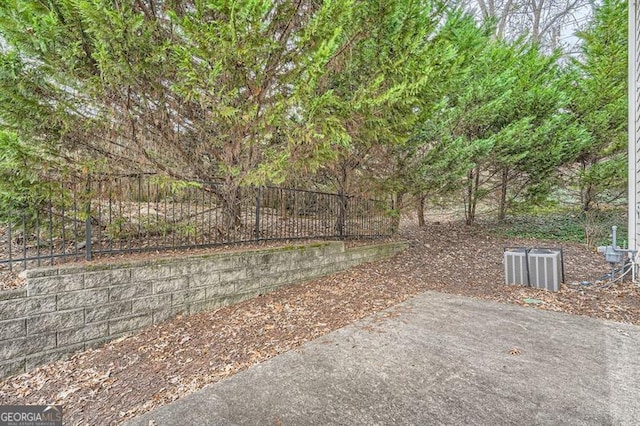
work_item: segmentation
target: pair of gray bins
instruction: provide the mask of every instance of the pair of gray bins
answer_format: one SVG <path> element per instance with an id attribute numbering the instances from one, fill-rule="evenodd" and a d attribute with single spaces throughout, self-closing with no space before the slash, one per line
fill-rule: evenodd
<path id="1" fill-rule="evenodd" d="M 556 248 L 531 248 L 517 247 L 515 248 L 505 248 L 504 253 L 504 260 L 505 282 L 508 285 L 523 285 L 543 289 L 550 291 L 558 291 L 562 282 L 564 282 L 564 275 L 563 254 L 562 249 Z"/>

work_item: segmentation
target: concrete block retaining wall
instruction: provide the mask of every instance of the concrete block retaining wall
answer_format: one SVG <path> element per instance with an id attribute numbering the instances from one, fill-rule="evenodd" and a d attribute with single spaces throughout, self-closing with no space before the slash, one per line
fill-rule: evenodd
<path id="1" fill-rule="evenodd" d="M 406 243 L 389 243 L 345 249 L 341 241 L 290 247 L 254 250 L 170 259 L 147 260 L 120 264 L 76 266 L 64 266 L 30 270 L 26 272 L 26 288 L 0 292 L 0 378 L 27 371 L 36 366 L 64 358 L 74 352 L 97 346 L 114 339 L 181 314 L 191 314 L 228 305 L 272 291 L 282 286 L 308 280 L 340 271 L 359 264 L 389 257 L 406 247 Z"/>

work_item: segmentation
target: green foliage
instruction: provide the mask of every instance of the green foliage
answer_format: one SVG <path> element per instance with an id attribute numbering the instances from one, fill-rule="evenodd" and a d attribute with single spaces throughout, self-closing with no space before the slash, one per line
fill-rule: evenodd
<path id="1" fill-rule="evenodd" d="M 508 216 L 503 223 L 496 225 L 495 232 L 509 238 L 528 238 L 556 241 L 579 242 L 592 247 L 611 244 L 611 226 L 618 226 L 618 244 L 622 247 L 627 239 L 626 222 L 626 213 L 622 210 L 605 210 L 589 212 L 553 209 L 552 210 L 531 212 L 532 213 Z"/>
<path id="2" fill-rule="evenodd" d="M 434 67 L 442 53 L 430 39 L 436 31 L 440 11 L 429 2 L 419 1 L 394 0 L 385 2 L 365 2 L 366 6 L 359 8 L 355 18 L 357 27 L 367 28 L 367 38 L 361 35 L 348 46 L 347 61 L 340 59 L 334 63 L 341 70 L 325 82 L 343 106 L 324 111 L 326 120 L 339 120 L 344 126 L 349 144 L 336 151 L 336 160 L 326 162 L 322 170 L 330 184 L 330 189 L 342 192 L 350 192 L 359 187 L 364 191 L 370 191 L 374 185 L 386 192 L 390 191 L 402 178 L 394 172 L 402 173 L 401 168 L 394 160 L 400 161 L 408 139 L 427 110 L 425 103 L 428 93 L 440 77 L 440 72 Z"/>
<path id="3" fill-rule="evenodd" d="M 359 2 L 351 0 L 286 2 L 274 0 L 169 1 L 160 3 L 129 0 L 116 4 L 109 0 L 55 0 L 44 2 L 10 0 L 0 5 L 0 31 L 7 47 L 0 55 L 0 101 L 7 107 L 0 111 L 0 126 L 14 131 L 31 144 L 44 144 L 72 159 L 107 158 L 111 167 L 131 171 L 159 171 L 178 180 L 208 180 L 219 178 L 233 184 L 279 182 L 295 173 L 308 173 L 362 151 L 358 144 L 366 147 L 404 140 L 413 124 L 418 95 L 428 86 L 431 73 L 426 72 L 427 39 L 435 24 L 431 3 L 421 0 L 396 0 L 384 2 Z"/>
<path id="4" fill-rule="evenodd" d="M 509 216 L 505 219 L 504 223 L 499 228 L 502 234 L 511 238 L 528 238 L 558 241 L 584 242 L 584 228 L 582 223 L 576 213 L 564 212 L 560 213 L 556 212 Z"/>
<path id="5" fill-rule="evenodd" d="M 422 200 L 433 194 L 463 193 L 469 223 L 474 222 L 477 203 L 495 203 L 501 218 L 512 208 L 543 204 L 562 181 L 558 170 L 574 172 L 567 184 L 580 186 L 586 211 L 603 192 L 621 188 L 625 182 L 626 112 L 626 2 L 607 0 L 598 9 L 593 23 L 583 34 L 583 56 L 568 68 L 560 67 L 558 54 L 543 54 L 538 46 L 521 40 L 511 43 L 494 38 L 494 29 L 462 14 L 445 10 L 438 1 L 416 0 L 360 1 L 198 0 L 154 2 L 97 0 L 6 1 L 0 4 L 0 103 L 0 130 L 15 139 L 2 160 L 6 176 L 2 199 L 17 206 L 37 206 L 42 199 L 37 160 L 45 151 L 92 170 L 160 173 L 168 179 L 162 191 L 187 194 L 192 181 L 220 179 L 233 190 L 244 184 L 303 182 L 313 175 L 324 190 L 394 193 L 400 209 L 404 193 Z M 235 211 L 233 195 L 220 198 L 227 211 Z M 14 165 L 32 162 L 35 166 L 18 170 Z"/>
<path id="6" fill-rule="evenodd" d="M 589 27 L 578 35 L 582 38 L 582 54 L 579 60 L 574 61 L 576 76 L 572 92 L 572 101 L 570 106 L 576 125 L 580 126 L 586 136 L 581 144 L 576 145 L 575 159 L 579 167 L 571 182 L 577 184 L 581 188 L 582 208 L 587 211 L 598 201 L 599 195 L 610 190 L 623 190 L 626 185 L 627 173 L 626 161 L 628 108 L 627 93 L 627 2 L 619 0 L 606 0 L 596 8 L 594 18 Z"/>
<path id="7" fill-rule="evenodd" d="M 141 238 L 147 236 L 160 236 L 164 238 L 172 235 L 189 238 L 195 238 L 196 232 L 197 231 L 195 225 L 191 223 L 177 223 L 150 215 L 142 215 L 133 220 L 121 217 L 113 220 L 105 226 L 104 235 L 110 239 L 115 240 L 132 240 Z"/>
<path id="8" fill-rule="evenodd" d="M 38 173 L 45 158 L 43 154 L 22 143 L 14 133 L 6 132 L 0 132 L 0 223 L 11 220 L 16 221 L 23 214 L 30 219 L 52 195 L 53 186 L 42 181 Z"/>
<path id="9" fill-rule="evenodd" d="M 411 157 L 406 162 L 411 168 L 408 179 L 410 191 L 421 196 L 464 189 L 467 221 L 473 223 L 477 203 L 494 194 L 498 194 L 500 217 L 504 215 L 511 204 L 519 200 L 542 201 L 553 186 L 557 170 L 571 158 L 566 149 L 573 144 L 579 132 L 572 128 L 570 115 L 564 112 L 569 100 L 565 88 L 570 80 L 557 64 L 558 55 L 543 55 L 537 46 L 518 41 L 512 44 L 493 38 L 491 28 L 479 27 L 471 17 L 451 14 L 434 41 L 454 52 L 443 66 L 448 71 L 440 89 L 433 90 L 429 114 L 412 139 Z"/>
<path id="10" fill-rule="evenodd" d="M 150 177 L 149 180 L 150 185 L 155 188 L 158 193 L 152 198 L 150 193 L 146 199 L 138 199 L 135 201 L 146 201 L 153 198 L 155 201 L 159 201 L 165 197 L 170 196 L 174 199 L 180 199 L 183 197 L 188 197 L 188 191 L 192 189 L 201 189 L 204 185 L 200 182 L 177 180 L 162 174 L 158 174 Z"/>
<path id="11" fill-rule="evenodd" d="M 444 131 L 447 126 L 442 119 L 442 111 L 450 94 L 456 91 L 455 84 L 460 76 L 468 46 L 462 47 L 458 45 L 458 39 L 451 40 L 461 30 L 460 40 L 467 34 L 465 25 L 474 30 L 478 30 L 471 19 L 462 19 L 457 15 L 441 16 L 441 11 L 435 10 L 431 18 L 430 34 L 425 34 L 423 61 L 415 66 L 418 74 L 428 77 L 428 83 L 415 93 L 415 101 L 407 110 L 397 111 L 404 116 L 409 116 L 410 120 L 404 118 L 405 131 L 406 137 L 401 140 L 397 139 L 387 145 L 372 169 L 376 174 L 375 179 L 377 184 L 383 191 L 401 194 L 410 193 L 414 195 L 449 191 L 456 187 L 461 176 L 464 176 L 469 164 L 467 150 L 462 140 Z M 443 28 L 438 29 L 433 25 L 434 21 L 444 22 Z M 403 120 L 402 115 L 397 121 Z"/>

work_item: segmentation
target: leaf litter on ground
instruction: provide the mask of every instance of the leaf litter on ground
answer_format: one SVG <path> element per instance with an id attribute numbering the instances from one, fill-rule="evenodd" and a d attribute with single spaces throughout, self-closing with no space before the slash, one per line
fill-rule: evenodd
<path id="1" fill-rule="evenodd" d="M 631 282 L 619 282 L 607 287 L 600 285 L 578 285 L 585 281 L 594 282 L 609 270 L 602 257 L 581 244 L 563 243 L 567 283 L 557 293 L 526 287 L 504 285 L 502 259 L 504 246 L 549 247 L 553 242 L 500 237 L 476 227 L 470 233 L 468 227 L 458 223 L 440 223 L 421 228 L 409 226 L 402 230 L 401 237 L 409 241 L 409 248 L 394 258 L 360 266 L 340 273 L 289 287 L 231 306 L 187 317 L 181 316 L 146 329 L 141 332 L 74 355 L 67 360 L 52 363 L 0 382 L 0 404 L 63 404 L 66 424 L 117 424 L 184 396 L 275 356 L 426 291 L 437 291 L 519 305 L 631 323 L 640 324 L 640 288 Z"/>

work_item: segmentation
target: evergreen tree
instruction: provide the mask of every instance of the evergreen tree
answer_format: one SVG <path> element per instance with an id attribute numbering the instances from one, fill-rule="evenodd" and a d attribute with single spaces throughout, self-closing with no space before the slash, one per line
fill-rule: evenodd
<path id="1" fill-rule="evenodd" d="M 237 222 L 239 186 L 248 183 L 280 182 L 293 171 L 313 171 L 324 165 L 352 163 L 375 144 L 403 139 L 411 128 L 416 95 L 428 82 L 429 75 L 424 64 L 425 42 L 432 27 L 431 4 L 423 0 L 400 0 L 380 2 L 345 0 L 318 1 L 248 0 L 170 1 L 54 0 L 43 2 L 12 0 L 0 4 L 0 33 L 6 44 L 0 55 L 0 101 L 6 106 L 0 113 L 0 125 L 30 144 L 43 144 L 72 162 L 86 162 L 96 158 L 105 159 L 103 167 L 111 170 L 158 171 L 178 179 L 222 180 L 228 185 L 218 195 L 226 207 L 228 220 Z"/>
<path id="2" fill-rule="evenodd" d="M 543 196 L 543 189 L 549 189 L 558 168 L 569 159 L 567 152 L 575 132 L 570 130 L 570 116 L 563 111 L 568 101 L 565 89 L 567 75 L 557 66 L 557 57 L 542 54 L 537 45 L 521 41 L 513 44 L 493 37 L 491 28 L 477 27 L 470 17 L 453 16 L 444 28 L 439 36 L 451 42 L 456 51 L 455 70 L 444 84 L 442 100 L 434 104 L 433 116 L 428 119 L 417 136 L 423 141 L 419 148 L 419 175 L 414 176 L 417 182 L 421 181 L 422 197 L 434 188 L 456 189 L 463 187 L 466 221 L 470 224 L 474 222 L 479 202 L 494 196 L 499 219 L 503 218 L 512 201 L 526 197 Z"/>
<path id="3" fill-rule="evenodd" d="M 627 2 L 619 0 L 606 0 L 596 9 L 594 18 L 587 30 L 578 34 L 582 41 L 582 56 L 573 63 L 577 69 L 577 77 L 573 85 L 571 109 L 577 123 L 588 136 L 585 142 L 579 145 L 576 155 L 578 170 L 575 180 L 580 189 L 582 210 L 589 211 L 603 195 L 608 194 L 613 198 L 617 195 L 625 194 L 627 173 L 627 129 L 628 111 L 627 88 Z"/>

